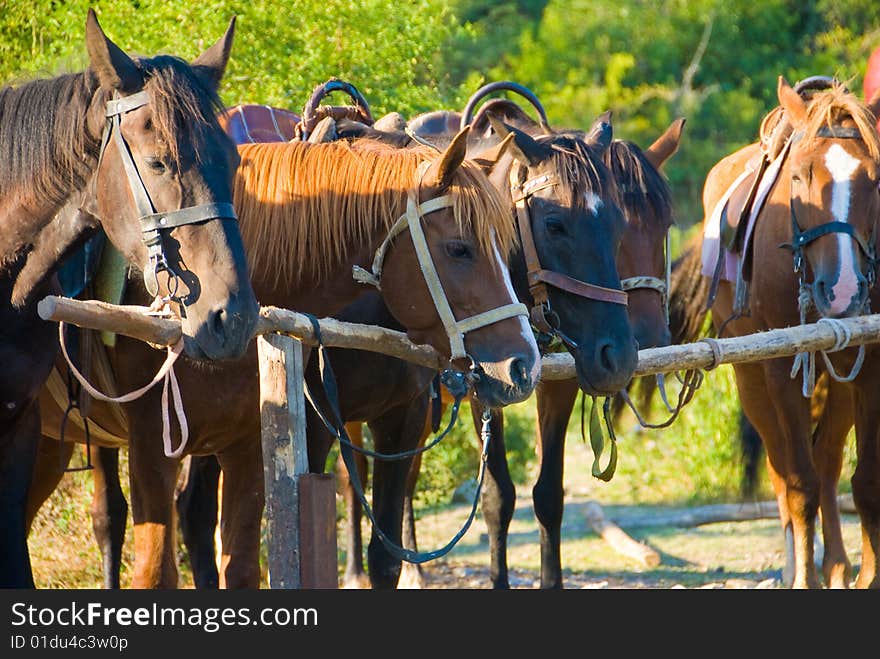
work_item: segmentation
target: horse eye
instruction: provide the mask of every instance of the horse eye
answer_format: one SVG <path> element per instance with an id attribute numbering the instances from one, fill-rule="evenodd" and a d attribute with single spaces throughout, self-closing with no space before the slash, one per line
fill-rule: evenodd
<path id="1" fill-rule="evenodd" d="M 546 218 L 545 221 L 545 227 L 548 233 L 555 235 L 566 235 L 566 230 L 565 226 L 563 222 L 556 218 Z"/>
<path id="2" fill-rule="evenodd" d="M 153 170 L 156 174 L 161 174 L 165 172 L 166 166 L 162 159 L 158 157 L 152 156 L 147 158 L 146 156 L 145 161 L 152 171 Z"/>
<path id="3" fill-rule="evenodd" d="M 451 258 L 461 260 L 473 260 L 473 252 L 470 246 L 461 241 L 454 240 L 446 243 L 445 248 L 447 255 Z"/>

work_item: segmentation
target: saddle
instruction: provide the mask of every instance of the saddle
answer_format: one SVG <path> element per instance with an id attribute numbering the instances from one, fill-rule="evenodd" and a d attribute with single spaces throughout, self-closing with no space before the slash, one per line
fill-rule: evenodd
<path id="1" fill-rule="evenodd" d="M 251 104 L 241 104 L 227 109 L 218 118 L 220 125 L 236 144 L 241 144 L 291 141 L 296 135 L 296 127 L 300 121 L 300 116 L 290 111 L 265 105 Z"/>
<path id="2" fill-rule="evenodd" d="M 764 204 L 775 184 L 785 158 L 786 148 L 793 132 L 793 128 L 782 107 L 776 107 L 763 117 L 759 131 L 759 153 L 747 162 L 743 171 L 721 199 L 710 222 L 718 222 L 717 244 L 711 245 L 704 241 L 704 247 L 717 249 L 717 253 L 713 254 L 714 264 L 712 271 L 702 273 L 712 277 L 707 308 L 713 303 L 721 280 L 736 281 L 736 295 L 734 305 L 734 318 L 748 314 L 748 286 L 752 279 L 754 264 L 752 245 L 754 230 Z M 823 88 L 824 78 L 809 78 L 795 87 L 806 100 L 813 92 Z M 704 253 L 704 269 L 707 260 Z"/>

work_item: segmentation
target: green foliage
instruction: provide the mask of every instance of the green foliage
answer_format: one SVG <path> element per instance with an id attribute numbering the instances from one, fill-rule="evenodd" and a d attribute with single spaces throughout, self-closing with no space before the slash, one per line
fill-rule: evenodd
<path id="1" fill-rule="evenodd" d="M 462 403 L 458 421 L 452 431 L 435 447 L 424 454 L 414 501 L 415 506 L 422 509 L 448 503 L 456 487 L 478 476 L 480 446 L 478 437 L 479 429 L 473 425 L 469 403 Z M 535 418 L 534 398 L 526 402 L 504 408 L 504 440 L 508 465 L 513 482 L 518 485 L 530 483 L 534 476 L 533 472 L 537 462 L 535 455 Z M 445 429 L 450 417 L 450 410 L 448 408 L 440 426 Z"/>
<path id="2" fill-rule="evenodd" d="M 94 5 L 105 33 L 127 52 L 149 55 L 165 51 L 191 60 L 222 35 L 232 15 L 238 16 L 235 42 L 221 97 L 230 105 L 243 102 L 264 103 L 299 110 L 316 85 L 335 75 L 351 82 L 364 94 L 377 116 L 394 109 L 405 115 L 463 103 L 463 95 L 448 79 L 441 54 L 441 46 L 462 31 L 441 3 L 422 1 L 400 3 L 389 0 L 369 0 L 355 4 L 338 0 L 299 0 L 289 3 L 255 0 L 246 3 L 230 0 L 208 0 L 197 3 L 156 0 L 68 0 L 0 0 L 0 80 L 83 68 L 87 63 L 83 36 L 87 7 Z"/>

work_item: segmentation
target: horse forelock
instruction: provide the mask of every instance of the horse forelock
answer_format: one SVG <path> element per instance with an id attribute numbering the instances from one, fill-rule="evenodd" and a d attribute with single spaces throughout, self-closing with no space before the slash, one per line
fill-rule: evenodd
<path id="1" fill-rule="evenodd" d="M 821 137 L 820 132 L 822 128 L 838 126 L 847 119 L 851 119 L 866 147 L 868 155 L 875 163 L 880 164 L 880 140 L 876 126 L 876 119 L 864 103 L 842 85 L 838 84 L 825 91 L 814 94 L 807 104 L 807 121 L 804 127 L 804 148 L 811 148 L 814 141 Z"/>
<path id="2" fill-rule="evenodd" d="M 222 134 L 218 120 L 219 113 L 223 111 L 223 105 L 217 93 L 205 84 L 188 62 L 172 55 L 160 55 L 150 58 L 140 58 L 136 60 L 145 77 L 144 90 L 149 92 L 151 101 L 151 120 L 159 142 L 166 146 L 173 161 L 179 162 L 184 139 L 189 143 L 190 151 L 198 159 L 204 157 L 209 136 Z"/>
<path id="3" fill-rule="evenodd" d="M 604 154 L 604 160 L 610 169 L 617 184 L 622 206 L 628 222 L 640 222 L 647 220 L 660 223 L 662 228 L 667 228 L 674 223 L 671 192 L 665 177 L 648 161 L 640 147 L 629 141 L 623 140 L 614 140 Z"/>
<path id="4" fill-rule="evenodd" d="M 436 152 L 426 149 L 399 149 L 366 140 L 313 144 L 298 142 L 239 145 L 241 160 L 234 183 L 234 197 L 250 266 L 254 275 L 275 282 L 300 282 L 305 275 L 324 277 L 346 259 L 350 253 L 381 232 L 382 236 L 405 211 L 408 192 L 415 188 L 417 171 L 421 162 L 439 157 Z M 502 196 L 477 166 L 466 161 L 457 170 L 451 186 L 443 193 L 452 196 L 454 218 L 463 234 L 473 236 L 484 254 L 492 254 L 496 243 L 505 255 L 512 249 L 517 234 Z M 431 222 L 439 212 L 425 216 L 423 222 Z"/>
<path id="5" fill-rule="evenodd" d="M 620 200 L 611 172 L 604 162 L 598 148 L 586 142 L 584 133 L 577 131 L 568 131 L 539 136 L 537 141 L 551 147 L 554 169 L 559 181 L 559 195 L 561 203 L 570 207 L 584 209 L 588 207 L 589 199 L 599 197 L 607 206 L 609 202 L 619 206 Z"/>

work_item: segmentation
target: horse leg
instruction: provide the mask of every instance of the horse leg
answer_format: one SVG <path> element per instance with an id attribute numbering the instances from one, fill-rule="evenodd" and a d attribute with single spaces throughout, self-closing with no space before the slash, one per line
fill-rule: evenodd
<path id="1" fill-rule="evenodd" d="M 877 423 L 877 411 L 880 407 L 880 394 L 878 390 L 880 377 L 873 373 L 863 373 L 858 382 L 858 404 L 856 410 L 856 432 L 857 464 L 851 480 L 854 503 L 859 514 L 862 532 L 862 560 L 855 586 L 859 588 L 880 588 L 880 427 Z"/>
<path id="2" fill-rule="evenodd" d="M 343 584 L 343 588 L 362 589 L 370 589 L 370 581 L 364 569 L 361 526 L 362 516 L 362 509 L 359 501 L 350 482 L 348 471 L 340 455 L 337 459 L 336 470 L 338 491 L 343 495 L 346 506 L 346 563 Z M 346 430 L 352 442 L 359 446 L 363 447 L 363 425 L 360 421 L 346 424 Z M 367 474 L 367 464 L 366 457 L 360 453 L 355 452 L 355 459 L 362 487 L 366 488 Z"/>
<path id="3" fill-rule="evenodd" d="M 93 531 L 99 546 L 102 556 L 103 580 L 105 589 L 120 589 L 120 574 L 128 511 L 128 505 L 121 487 L 119 477 L 119 449 L 91 446 L 90 457 L 94 468 L 92 472 L 94 486 L 92 499 L 91 512 Z"/>
<path id="4" fill-rule="evenodd" d="M 62 478 L 73 454 L 74 446 L 72 442 L 61 442 L 42 435 L 39 441 L 32 479 L 28 494 L 26 514 L 26 527 L 29 533 L 35 518 L 40 508 L 56 489 Z"/>
<path id="5" fill-rule="evenodd" d="M 176 563 L 176 532 L 174 498 L 179 460 L 166 457 L 163 450 L 159 399 L 157 393 L 151 392 L 129 405 L 133 408 L 126 411 L 132 420 L 129 448 L 129 482 L 135 546 L 132 588 L 176 588 L 178 584 L 178 571 Z"/>
<path id="6" fill-rule="evenodd" d="M 397 460 L 376 460 L 373 469 L 373 509 L 376 522 L 383 533 L 395 544 L 401 545 L 403 505 L 411 459 Z M 406 404 L 393 408 L 369 423 L 376 449 L 383 453 L 405 451 L 416 447 L 424 427 L 429 398 L 425 394 Z M 401 569 L 401 560 L 392 556 L 378 535 L 374 526 L 368 548 L 368 566 L 371 583 L 374 589 L 391 589 L 397 586 Z"/>
<path id="7" fill-rule="evenodd" d="M 514 513 L 516 493 L 507 462 L 503 428 L 503 411 L 494 408 L 491 412 L 490 428 L 491 434 L 487 455 L 486 469 L 481 496 L 481 510 L 487 526 L 489 540 L 490 578 L 493 589 L 506 589 L 510 588 L 507 558 L 507 542 L 509 526 Z M 484 409 L 473 397 L 470 402 L 474 426 L 477 432 L 477 440 L 481 439 L 479 435 L 482 427 L 482 414 Z"/>
<path id="8" fill-rule="evenodd" d="M 576 380 L 541 382 L 537 389 L 537 412 L 540 466 L 539 476 L 533 490 L 533 504 L 540 531 L 541 565 L 541 588 L 562 588 L 561 551 L 561 526 L 564 506 L 563 497 L 563 469 L 565 438 L 568 423 L 579 388 Z"/>
<path id="9" fill-rule="evenodd" d="M 201 589 L 217 589 L 219 585 L 219 576 L 216 558 L 215 531 L 218 523 L 218 488 L 221 469 L 217 459 L 214 455 L 200 456 L 192 455 L 190 459 L 190 463 L 185 485 L 176 497 L 176 508 L 179 519 L 183 540 L 189 554 L 195 587 Z"/>
<path id="10" fill-rule="evenodd" d="M 27 543 L 27 523 L 26 516 L 28 493 L 31 484 L 40 435 L 39 404 L 32 400 L 0 436 L 0 524 L 3 530 L 0 548 L 0 588 L 34 588 L 34 584 Z"/>
<path id="11" fill-rule="evenodd" d="M 852 412 L 853 402 L 850 387 L 829 382 L 828 396 L 826 400 L 814 434 L 813 452 L 820 483 L 820 504 L 824 549 L 822 560 L 822 570 L 826 587 L 840 589 L 848 588 L 852 575 L 852 568 L 844 545 L 837 496 L 838 485 L 842 468 L 844 445 L 853 420 Z"/>
<path id="12" fill-rule="evenodd" d="M 218 454 L 219 463 L 223 473 L 222 493 L 221 536 L 222 553 L 220 571 L 220 587 L 232 589 L 246 588 L 259 589 L 261 575 L 259 555 L 261 522 L 265 499 L 263 480 L 262 445 L 255 437 L 253 441 L 240 442 L 238 446 Z"/>
<path id="13" fill-rule="evenodd" d="M 788 360 L 773 360 L 760 364 L 739 364 L 734 366 L 738 391 L 743 410 L 761 436 L 767 452 L 768 470 L 777 496 L 787 552 L 793 553 L 794 570 L 792 588 L 818 588 L 820 584 L 814 560 L 814 534 L 819 505 L 819 479 L 813 462 L 810 429 L 811 422 L 809 401 L 800 394 L 799 387 L 790 380 Z M 772 401 L 772 408 L 768 409 L 767 400 Z"/>
<path id="14" fill-rule="evenodd" d="M 414 551 L 418 551 L 417 546 L 413 505 L 413 499 L 422 460 L 422 453 L 414 456 L 407 476 L 402 525 L 402 540 L 404 548 Z M 424 573 L 420 564 L 403 561 L 400 578 L 398 584 L 398 589 L 425 589 Z M 427 438 L 431 433 L 430 414 L 419 442 L 419 446 L 424 446 Z"/>

